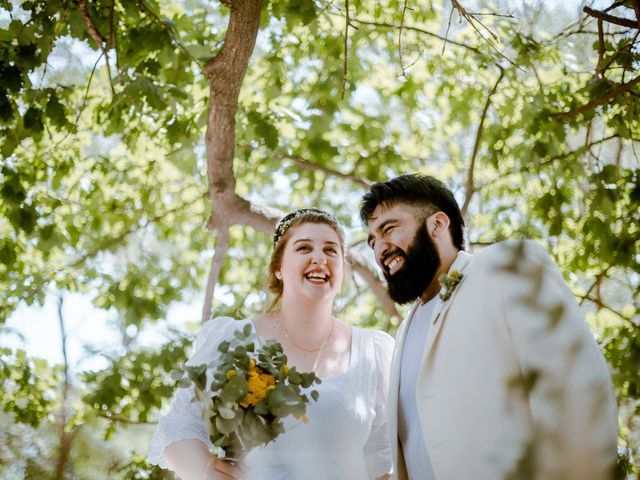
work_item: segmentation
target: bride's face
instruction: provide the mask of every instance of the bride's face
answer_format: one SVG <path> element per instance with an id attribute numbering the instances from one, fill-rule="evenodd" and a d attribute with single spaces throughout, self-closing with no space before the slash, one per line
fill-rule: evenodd
<path id="1" fill-rule="evenodd" d="M 305 223 L 292 228 L 283 254 L 280 272 L 282 277 L 284 297 L 303 298 L 320 302 L 328 301 L 332 302 L 340 288 L 343 278 L 344 262 L 342 246 L 338 234 L 331 226 L 321 223 Z"/>

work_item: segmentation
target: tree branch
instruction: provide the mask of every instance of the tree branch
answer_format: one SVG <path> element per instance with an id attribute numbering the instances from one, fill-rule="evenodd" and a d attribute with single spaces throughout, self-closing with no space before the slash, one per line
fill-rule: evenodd
<path id="1" fill-rule="evenodd" d="M 607 268 L 602 271 L 596 276 L 594 281 L 584 294 L 579 297 L 583 300 L 579 303 L 582 304 L 586 300 L 590 300 L 590 295 L 594 288 L 599 285 L 602 281 L 607 275 L 609 270 L 612 268 L 613 264 L 610 264 Z"/>
<path id="2" fill-rule="evenodd" d="M 366 178 L 352 174 L 346 174 L 341 172 L 319 164 L 305 160 L 299 157 L 291 156 L 281 156 L 280 158 L 289 160 L 295 163 L 299 168 L 310 171 L 320 171 L 328 175 L 351 181 L 364 187 L 368 188 L 375 183 L 375 182 Z"/>
<path id="3" fill-rule="evenodd" d="M 597 22 L 598 34 L 598 51 L 599 55 L 595 73 L 596 78 L 603 78 L 604 66 L 605 44 L 603 29 L 603 20 L 599 18 Z"/>
<path id="4" fill-rule="evenodd" d="M 100 34 L 91 17 L 85 0 L 78 0 L 78 7 L 88 30 L 88 32 L 104 55 L 106 67 L 108 72 L 108 77 L 112 94 L 115 98 L 116 94 L 111 73 L 108 52 L 110 42 L 105 41 L 104 37 Z"/>
<path id="5" fill-rule="evenodd" d="M 57 308 L 61 339 L 61 346 L 63 358 L 64 376 L 62 391 L 61 407 L 57 417 L 57 425 L 59 440 L 58 452 L 54 480 L 63 480 L 65 476 L 65 472 L 71 446 L 74 437 L 77 432 L 77 428 L 68 433 L 66 427 L 68 419 L 68 392 L 70 384 L 69 377 L 69 367 L 67 349 L 67 335 L 62 311 L 63 305 L 63 296 L 60 295 Z"/>
<path id="6" fill-rule="evenodd" d="M 561 160 L 575 154 L 581 154 L 586 151 L 587 151 L 592 147 L 606 142 L 615 138 L 619 138 L 620 135 L 614 134 L 589 143 L 584 145 L 576 150 L 571 150 L 571 151 L 556 155 L 545 160 L 538 162 L 536 166 L 539 167 L 546 165 L 553 162 L 557 160 Z M 521 170 L 517 173 L 524 173 L 524 170 Z"/>
<path id="7" fill-rule="evenodd" d="M 596 305 L 600 309 L 604 309 L 612 313 L 618 317 L 631 325 L 640 331 L 640 325 L 636 324 L 632 320 L 625 316 L 620 312 L 617 311 L 611 307 L 603 303 L 601 299 L 592 296 L 588 296 L 583 296 L 577 297 L 581 299 L 580 304 L 582 304 L 585 300 L 590 302 Z"/>
<path id="8" fill-rule="evenodd" d="M 498 49 L 496 45 L 488 38 L 484 35 L 475 23 L 476 22 L 487 31 L 494 41 L 498 41 L 497 35 L 479 20 L 477 19 L 475 14 L 467 12 L 465 8 L 456 0 L 451 0 L 452 10 L 457 10 L 461 17 L 465 19 L 476 32 L 489 46 L 493 50 L 501 57 L 515 67 L 522 70 L 520 66 L 519 66 Z"/>
<path id="9" fill-rule="evenodd" d="M 402 35 L 404 24 L 408 0 L 404 0 L 403 5 L 400 25 L 398 31 L 398 51 L 400 66 L 402 71 L 402 75 L 405 76 L 405 69 L 403 61 L 402 50 Z"/>
<path id="10" fill-rule="evenodd" d="M 473 52 L 479 55 L 483 53 L 477 48 L 458 42 L 448 39 L 445 37 L 418 27 L 407 25 L 397 25 L 379 22 L 374 22 L 362 20 L 355 18 L 350 18 L 351 23 L 356 23 L 376 27 L 394 29 L 399 29 L 401 28 L 407 31 L 412 31 L 429 36 L 450 44 L 455 45 Z M 340 14 L 331 14 L 335 16 Z"/>
<path id="11" fill-rule="evenodd" d="M 573 118 L 581 114 L 583 114 L 593 109 L 598 106 L 605 104 L 617 96 L 629 91 L 640 82 L 640 75 L 628 82 L 616 86 L 600 97 L 595 99 L 580 107 L 569 111 L 556 113 L 554 116 L 562 118 Z"/>
<path id="12" fill-rule="evenodd" d="M 582 8 L 586 14 L 595 18 L 617 25 L 636 29 L 640 28 L 637 21 L 632 20 L 611 15 L 601 11 L 593 9 L 587 6 Z"/>
<path id="13" fill-rule="evenodd" d="M 224 207 L 245 209 L 242 201 L 235 193 L 235 179 L 233 171 L 233 164 L 235 149 L 235 115 L 237 111 L 239 94 L 249 60 L 254 48 L 259 27 L 262 5 L 261 0 L 245 0 L 233 2 L 224 43 L 218 54 L 204 66 L 203 72 L 209 79 L 210 94 L 208 111 L 207 130 L 205 139 L 208 170 L 209 196 L 214 208 L 208 227 L 213 228 L 219 224 L 216 218 L 217 211 L 224 212 L 225 216 L 233 212 Z"/>
<path id="14" fill-rule="evenodd" d="M 272 236 L 277 220 L 283 216 L 283 212 L 277 209 L 252 203 L 234 194 L 229 201 L 225 200 L 223 204 L 218 206 L 220 212 L 224 212 L 225 217 L 228 219 L 225 223 L 230 226 L 236 224 L 250 227 L 268 234 Z"/>
<path id="15" fill-rule="evenodd" d="M 640 29 L 640 0 L 634 0 L 632 1 L 633 5 L 633 8 L 635 12 L 636 16 L 636 20 L 637 24 L 636 28 Z"/>
<path id="16" fill-rule="evenodd" d="M 350 15 L 349 0 L 345 0 L 345 8 L 346 14 L 345 19 L 344 42 L 344 49 L 343 72 L 343 77 L 341 99 L 344 99 L 347 84 L 348 64 L 348 33 L 350 22 Z"/>
<path id="17" fill-rule="evenodd" d="M 78 7 L 81 13 L 83 19 L 86 25 L 89 34 L 97 44 L 100 50 L 104 52 L 106 42 L 95 26 L 91 17 L 85 0 L 78 0 Z"/>
<path id="18" fill-rule="evenodd" d="M 216 240 L 215 251 L 211 261 L 210 272 L 208 277 L 204 303 L 202 314 L 201 323 L 205 322 L 211 318 L 212 307 L 214 290 L 219 278 L 228 247 L 229 241 L 229 228 L 226 226 L 218 229 L 218 236 Z"/>
<path id="19" fill-rule="evenodd" d="M 69 383 L 68 355 L 67 350 L 67 335 L 65 327 L 64 319 L 62 311 L 63 305 L 63 297 L 64 296 L 60 295 L 58 302 L 57 310 L 60 330 L 61 340 L 61 347 L 63 358 L 63 362 L 64 368 L 63 372 L 64 376 L 63 391 L 63 400 L 66 400 L 68 391 Z"/>
<path id="20" fill-rule="evenodd" d="M 481 142 L 484 125 L 492 100 L 493 95 L 495 94 L 500 83 L 504 77 L 505 73 L 504 69 L 498 65 L 500 73 L 498 78 L 489 92 L 481 116 L 476 135 L 472 154 L 468 171 L 466 185 L 466 194 L 464 203 L 461 209 L 462 217 L 466 217 L 468 208 L 476 189 L 474 182 L 474 174 L 476 161 L 479 148 Z"/>
<path id="21" fill-rule="evenodd" d="M 72 128 L 68 128 L 66 134 L 55 144 L 44 153 L 48 153 L 57 149 L 72 133 L 72 132 L 77 131 L 78 124 L 81 115 L 86 107 L 89 93 L 93 78 L 99 62 L 105 52 L 101 52 L 101 53 L 96 61 L 93 66 L 89 77 L 82 103 L 78 109 L 74 123 Z"/>
<path id="22" fill-rule="evenodd" d="M 447 24 L 447 28 L 445 32 L 445 39 L 443 43 L 441 54 L 442 55 L 444 55 L 446 46 L 448 42 L 448 37 L 453 16 L 455 10 L 453 7 L 450 12 L 449 17 Z"/>
<path id="23" fill-rule="evenodd" d="M 116 71 L 119 72 L 121 71 L 120 64 L 120 58 L 118 48 L 118 39 L 115 30 L 115 12 L 116 0 L 112 0 L 111 5 L 109 17 L 109 24 L 110 30 L 109 39 L 107 42 L 107 49 L 113 47 L 115 53 L 116 61 Z"/>

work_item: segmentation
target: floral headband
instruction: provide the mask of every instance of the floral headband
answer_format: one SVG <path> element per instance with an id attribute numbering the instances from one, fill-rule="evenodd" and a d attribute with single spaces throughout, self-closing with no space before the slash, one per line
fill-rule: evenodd
<path id="1" fill-rule="evenodd" d="M 311 214 L 320 216 L 337 225 L 340 226 L 338 219 L 333 215 L 322 210 L 314 208 L 304 208 L 292 212 L 286 215 L 278 221 L 275 230 L 273 240 L 274 247 L 282 237 L 284 234 L 298 218 Z"/>

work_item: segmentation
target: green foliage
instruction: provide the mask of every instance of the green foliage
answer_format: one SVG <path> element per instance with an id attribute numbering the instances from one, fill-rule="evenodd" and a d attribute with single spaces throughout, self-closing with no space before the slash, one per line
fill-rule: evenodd
<path id="1" fill-rule="evenodd" d="M 25 351 L 19 350 L 12 352 L 4 347 L 0 352 L 0 388 L 2 388 L 2 410 L 12 415 L 15 421 L 37 427 L 52 414 L 53 408 L 58 405 L 54 402 L 55 392 L 61 379 L 61 373 L 58 369 L 50 367 L 45 360 L 27 358 Z"/>
<path id="2" fill-rule="evenodd" d="M 621 411 L 621 442 L 632 449 L 631 471 L 640 464 L 638 429 L 639 288 L 640 174 L 637 155 L 640 126 L 639 86 L 622 92 L 618 87 L 638 76 L 638 37 L 614 26 L 606 31 L 602 62 L 595 21 L 580 23 L 560 7 L 525 5 L 513 19 L 489 16 L 481 19 L 499 38 L 491 47 L 465 22 L 452 22 L 446 45 L 439 36 L 450 12 L 451 2 L 420 2 L 407 7 L 399 0 L 349 2 L 350 26 L 345 50 L 345 3 L 296 0 L 273 0 L 263 5 L 260 34 L 243 84 L 236 118 L 235 173 L 236 193 L 257 203 L 286 210 L 315 205 L 335 212 L 348 227 L 354 249 L 372 263 L 354 210 L 367 183 L 414 170 L 436 175 L 450 184 L 461 204 L 466 200 L 470 245 L 520 237 L 543 238 L 583 305 L 614 373 Z M 222 47 L 230 10 L 216 2 L 86 1 L 93 34 L 77 2 L 0 1 L 0 324 L 20 305 L 41 304 L 50 293 L 81 292 L 116 317 L 119 328 L 163 328 L 169 306 L 202 293 L 214 245 L 212 235 L 203 228 L 211 213 L 204 148 L 209 84 L 201 69 Z M 134 338 L 123 334 L 123 348 L 106 369 L 73 378 L 84 399 L 69 428 L 99 415 L 130 422 L 152 420 L 175 386 L 167 373 L 185 359 L 186 338 L 176 338 L 158 350 L 140 349 Z M 216 289 L 215 313 L 244 317 L 262 310 L 270 236 L 242 226 L 231 226 L 229 248 Z M 24 424 L 52 428 L 60 370 L 19 353 L 4 352 L 0 357 L 3 409 Z M 352 324 L 386 328 L 395 326 L 361 277 L 349 272 L 337 313 Z M 120 478 L 163 478 L 134 456 L 114 469 Z M 520 8 L 504 1 L 488 7 L 481 1 L 481 10 L 502 13 Z M 23 461 L 41 479 L 48 468 L 30 458 Z M 117 435 L 127 429 L 99 431 Z"/>
<path id="3" fill-rule="evenodd" d="M 84 373 L 83 380 L 88 390 L 87 394 L 83 397 L 83 401 L 98 413 L 111 418 L 135 422 L 147 422 L 150 413 L 160 408 L 162 402 L 172 395 L 175 387 L 175 381 L 168 375 L 175 367 L 186 360 L 186 348 L 191 342 L 185 338 L 172 338 L 170 342 L 160 349 L 141 349 L 110 360 L 110 366 L 101 371 Z"/>
<path id="4" fill-rule="evenodd" d="M 616 388 L 622 396 L 637 399 L 640 397 L 640 380 L 637 374 L 640 369 L 640 327 L 632 324 L 625 324 L 615 327 L 609 327 L 605 334 L 608 337 L 613 334 L 621 336 L 623 340 L 619 342 L 611 342 L 605 346 L 605 352 L 609 361 L 613 368 L 615 373 L 613 377 Z"/>

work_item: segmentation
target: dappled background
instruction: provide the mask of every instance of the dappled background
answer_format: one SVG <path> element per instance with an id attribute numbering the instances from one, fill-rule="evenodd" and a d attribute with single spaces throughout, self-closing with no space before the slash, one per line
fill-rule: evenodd
<path id="1" fill-rule="evenodd" d="M 347 226 L 354 260 L 339 300 L 337 315 L 351 323 L 394 331 L 403 314 L 386 296 L 357 217 L 357 202 L 370 183 L 417 170 L 441 178 L 452 188 L 466 216 L 471 251 L 507 238 L 536 238 L 551 252 L 575 294 L 612 369 L 620 413 L 620 478 L 640 476 L 640 324 L 639 309 L 640 159 L 640 1 L 625 2 L 340 0 L 189 0 L 174 2 L 147 0 L 0 1 L 0 384 L 0 477 L 5 478 L 171 478 L 143 461 L 153 425 L 175 386 L 167 372 L 185 360 L 199 323 L 215 315 L 247 316 L 262 310 L 272 227 L 279 215 L 294 208 L 317 206 L 336 213 Z"/>

